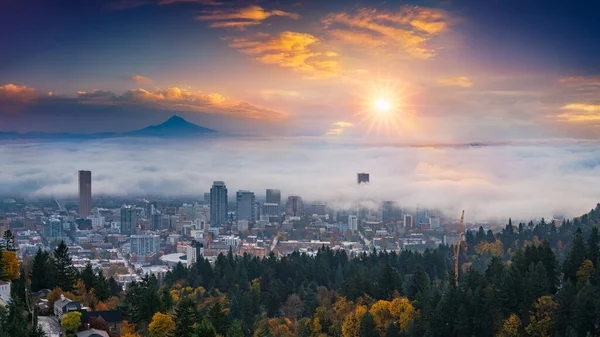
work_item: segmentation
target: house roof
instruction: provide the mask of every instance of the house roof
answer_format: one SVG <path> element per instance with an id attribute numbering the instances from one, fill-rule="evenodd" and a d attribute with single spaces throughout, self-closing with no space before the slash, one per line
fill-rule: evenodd
<path id="1" fill-rule="evenodd" d="M 81 319 L 82 323 L 86 323 L 91 316 L 96 318 L 101 317 L 108 323 L 117 323 L 123 321 L 123 313 L 119 310 L 110 310 L 106 311 L 97 311 L 91 312 L 83 311 Z"/>
<path id="2" fill-rule="evenodd" d="M 94 329 L 88 329 L 90 330 L 82 331 L 77 333 L 77 337 L 109 337 L 108 333 L 106 331 Z"/>

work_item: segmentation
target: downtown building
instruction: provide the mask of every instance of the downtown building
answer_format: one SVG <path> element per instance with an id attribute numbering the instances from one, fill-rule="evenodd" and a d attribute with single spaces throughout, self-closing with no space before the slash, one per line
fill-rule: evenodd
<path id="1" fill-rule="evenodd" d="M 160 249 L 160 239 L 159 235 L 132 235 L 130 239 L 130 252 L 139 256 L 144 256 L 151 253 L 158 253 Z"/>
<path id="2" fill-rule="evenodd" d="M 92 203 L 92 180 L 91 171 L 80 170 L 78 175 L 79 179 L 79 216 L 83 218 L 89 217 L 91 213 Z"/>
<path id="3" fill-rule="evenodd" d="M 135 230 L 137 225 L 137 215 L 136 210 L 134 206 L 123 206 L 120 211 L 120 215 L 121 235 L 130 235 L 135 234 Z"/>
<path id="4" fill-rule="evenodd" d="M 304 214 L 304 204 L 302 198 L 298 196 L 289 196 L 286 205 L 286 215 L 290 217 L 302 217 Z"/>
<path id="5" fill-rule="evenodd" d="M 251 222 L 256 220 L 255 195 L 252 191 L 241 190 L 236 192 L 236 213 L 238 221 L 242 220 L 246 221 Z"/>
<path id="6" fill-rule="evenodd" d="M 227 223 L 228 213 L 228 204 L 227 187 L 223 181 L 214 181 L 212 186 L 210 190 L 210 215 L 211 227 L 217 227 Z"/>

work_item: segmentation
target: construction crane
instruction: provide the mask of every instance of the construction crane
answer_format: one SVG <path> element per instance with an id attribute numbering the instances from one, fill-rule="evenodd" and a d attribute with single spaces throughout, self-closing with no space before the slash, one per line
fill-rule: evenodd
<path id="1" fill-rule="evenodd" d="M 464 210 L 462 210 L 462 212 L 459 224 L 457 244 L 453 247 L 455 262 L 455 279 L 456 285 L 458 288 L 459 282 L 459 260 L 461 241 L 461 237 L 464 225 Z"/>

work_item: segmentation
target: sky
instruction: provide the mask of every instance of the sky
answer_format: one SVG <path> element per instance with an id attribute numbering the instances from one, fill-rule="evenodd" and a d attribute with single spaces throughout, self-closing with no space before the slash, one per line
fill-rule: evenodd
<path id="1" fill-rule="evenodd" d="M 539 139 L 598 139 L 600 132 L 600 26 L 598 2 L 585 1 L 459 0 L 427 1 L 339 1 L 115 0 L 57 1 L 27 0 L 5 3 L 0 14 L 0 131 L 35 131 L 84 133 L 132 130 L 159 123 L 176 113 L 192 122 L 228 134 L 287 136 L 307 136 L 386 143 L 431 143 L 494 142 Z"/>

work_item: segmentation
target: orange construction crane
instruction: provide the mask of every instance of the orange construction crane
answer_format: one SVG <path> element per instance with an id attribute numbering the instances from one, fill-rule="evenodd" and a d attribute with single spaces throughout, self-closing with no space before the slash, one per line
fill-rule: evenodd
<path id="1" fill-rule="evenodd" d="M 456 285 L 458 288 L 459 280 L 459 260 L 460 248 L 462 240 L 461 237 L 464 225 L 464 210 L 462 210 L 462 213 L 461 218 L 459 223 L 458 236 L 457 244 L 453 247 L 455 262 L 455 279 Z"/>

